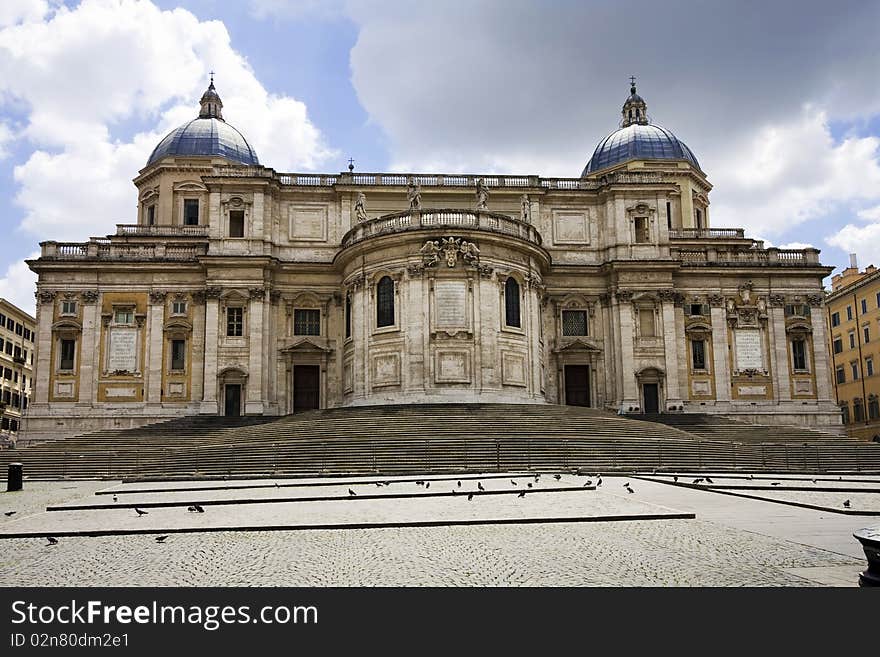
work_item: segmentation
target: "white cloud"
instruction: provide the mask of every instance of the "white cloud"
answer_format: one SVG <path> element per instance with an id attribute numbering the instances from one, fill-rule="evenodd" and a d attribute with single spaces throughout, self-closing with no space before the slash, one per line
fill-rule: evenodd
<path id="1" fill-rule="evenodd" d="M 850 224 L 845 225 L 838 233 L 828 236 L 825 240 L 829 245 L 839 247 L 847 253 L 855 253 L 858 257 L 858 261 L 862 264 L 862 268 L 869 263 L 880 267 L 880 220 L 861 226 Z"/>
<path id="2" fill-rule="evenodd" d="M 86 0 L 73 10 L 62 7 L 44 20 L 14 25 L 0 30 L 0 98 L 25 104 L 30 108 L 22 135 L 40 148 L 14 170 L 19 189 L 16 201 L 26 210 L 22 228 L 40 239 L 78 239 L 112 232 L 114 224 L 135 222 L 136 189 L 130 182 L 164 134 L 198 113 L 198 100 L 207 83 L 209 69 L 218 70 L 216 84 L 224 103 L 224 117 L 250 140 L 262 162 L 280 170 L 315 169 L 333 155 L 319 130 L 310 122 L 305 105 L 292 97 L 273 95 L 264 88 L 244 58 L 233 49 L 226 27 L 219 21 L 200 21 L 186 10 L 162 11 L 147 0 Z M 124 126 L 139 125 L 144 130 L 133 138 L 119 138 L 132 129 Z"/>
<path id="3" fill-rule="evenodd" d="M 13 140 L 14 136 L 13 132 L 6 123 L 0 121 L 0 160 L 5 159 L 9 154 L 7 148 L 9 143 Z"/>
<path id="4" fill-rule="evenodd" d="M 876 221 L 880 222 L 880 205 L 879 205 L 863 209 L 857 212 L 857 216 L 867 221 Z"/>
<path id="5" fill-rule="evenodd" d="M 813 244 L 809 243 L 801 242 L 790 242 L 788 243 L 782 244 L 777 248 L 784 249 L 798 249 L 815 248 Z"/>
<path id="6" fill-rule="evenodd" d="M 28 22 L 41 19 L 49 11 L 49 3 L 45 0 L 3 0 L 0 4 L 0 27 L 11 25 L 21 22 Z"/>
<path id="7" fill-rule="evenodd" d="M 26 312 L 34 315 L 36 310 L 34 292 L 35 294 L 37 277 L 22 259 L 9 265 L 4 275 L 0 280 L 0 296 L 6 299 Z M 33 259 L 39 257 L 39 253 L 32 253 L 27 259 Z"/>

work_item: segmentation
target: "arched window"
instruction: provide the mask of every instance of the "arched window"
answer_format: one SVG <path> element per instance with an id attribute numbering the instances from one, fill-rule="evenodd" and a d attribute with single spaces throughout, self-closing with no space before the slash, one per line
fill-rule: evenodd
<path id="1" fill-rule="evenodd" d="M 394 310 L 394 281 L 388 276 L 383 276 L 377 284 L 376 293 L 377 321 L 377 327 L 393 326 L 395 313 Z"/>
<path id="2" fill-rule="evenodd" d="M 521 328 L 520 313 L 520 287 L 514 278 L 510 277 L 506 279 L 504 291 L 505 297 L 505 308 L 506 326 Z"/>

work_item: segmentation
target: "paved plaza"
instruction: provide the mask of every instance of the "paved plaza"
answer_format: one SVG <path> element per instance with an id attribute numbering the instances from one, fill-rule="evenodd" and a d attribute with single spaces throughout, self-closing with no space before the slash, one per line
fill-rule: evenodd
<path id="1" fill-rule="evenodd" d="M 25 482 L 25 491 L 0 494 L 0 516 L 0 586 L 830 586 L 855 586 L 867 561 L 852 531 L 880 524 L 880 476 L 711 475 L 711 483 L 693 482 L 704 474 L 606 476 L 562 474 L 499 473 L 381 478 L 373 477 L 154 482 L 79 481 Z M 186 510 L 196 504 L 205 512 Z M 47 535 L 59 541 L 49 546 Z"/>

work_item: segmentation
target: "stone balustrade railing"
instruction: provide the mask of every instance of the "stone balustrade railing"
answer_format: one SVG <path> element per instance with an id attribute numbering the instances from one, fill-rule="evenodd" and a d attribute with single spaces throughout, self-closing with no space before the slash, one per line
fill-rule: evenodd
<path id="1" fill-rule="evenodd" d="M 606 185 L 617 183 L 658 184 L 674 182 L 681 172 L 615 172 L 604 175 L 597 179 L 565 178 L 544 178 L 534 175 L 462 174 L 443 174 L 343 172 L 336 174 L 310 173 L 277 173 L 270 168 L 247 166 L 223 165 L 214 168 L 213 175 L 219 177 L 239 177 L 273 178 L 284 186 L 306 186 L 329 187 L 340 185 L 361 187 L 376 186 L 397 186 L 405 188 L 411 178 L 423 187 L 475 187 L 477 179 L 482 178 L 486 186 L 490 188 L 523 190 L 534 189 L 559 190 L 596 190 Z"/>
<path id="2" fill-rule="evenodd" d="M 192 226 L 180 225 L 175 225 L 171 226 L 165 225 L 116 224 L 116 235 L 121 236 L 163 236 L 206 237 L 208 234 L 208 227 L 201 225 Z"/>
<path id="3" fill-rule="evenodd" d="M 670 239 L 744 239 L 744 228 L 704 228 L 700 229 L 692 228 L 693 229 L 686 228 L 682 229 L 671 229 L 669 232 Z"/>
<path id="4" fill-rule="evenodd" d="M 724 249 L 707 246 L 703 248 L 698 247 L 676 248 L 671 248 L 671 256 L 675 259 L 681 260 L 684 265 L 718 265 L 757 264 L 783 266 L 802 266 L 819 265 L 819 250 L 811 248 L 801 250 L 772 248 L 764 249 L 749 248 L 745 249 Z"/>
<path id="5" fill-rule="evenodd" d="M 342 247 L 344 248 L 370 237 L 412 230 L 439 228 L 479 230 L 494 232 L 513 236 L 540 245 L 541 241 L 540 234 L 534 226 L 506 215 L 491 212 L 460 209 L 424 209 L 406 211 L 386 215 L 359 223 L 346 233 L 342 240 Z"/>
<path id="6" fill-rule="evenodd" d="M 207 243 L 187 244 L 168 244 L 160 242 L 150 244 L 126 243 L 116 243 L 109 240 L 97 239 L 82 243 L 74 243 L 49 241 L 41 243 L 41 257 L 54 260 L 159 260 L 192 261 L 207 253 Z"/>

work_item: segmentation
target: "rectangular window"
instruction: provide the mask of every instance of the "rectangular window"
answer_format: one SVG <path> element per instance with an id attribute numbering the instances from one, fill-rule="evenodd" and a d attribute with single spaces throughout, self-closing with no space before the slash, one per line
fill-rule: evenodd
<path id="1" fill-rule="evenodd" d="M 346 294 L 345 311 L 345 337 L 347 338 L 351 337 L 351 296 Z"/>
<path id="2" fill-rule="evenodd" d="M 832 314 L 831 319 L 831 323 L 832 327 L 834 327 L 839 326 L 840 322 L 840 317 L 839 312 L 836 312 Z"/>
<path id="3" fill-rule="evenodd" d="M 861 309 L 863 314 L 867 313 L 868 312 L 867 307 L 867 299 L 862 299 L 860 303 L 861 303 Z"/>
<path id="4" fill-rule="evenodd" d="M 645 217 L 635 217 L 635 242 L 640 243 L 646 243 L 650 242 L 650 238 L 648 224 L 648 219 Z"/>
<path id="5" fill-rule="evenodd" d="M 865 366 L 866 376 L 873 376 L 874 372 L 873 361 L 872 357 L 868 357 L 865 362 Z"/>
<path id="6" fill-rule="evenodd" d="M 71 339 L 62 339 L 60 347 L 60 370 L 74 370 L 74 365 L 75 349 L 76 341 Z"/>
<path id="7" fill-rule="evenodd" d="M 874 395 L 873 398 L 869 398 L 868 407 L 868 411 L 869 419 L 873 420 L 880 419 L 880 400 Z"/>
<path id="8" fill-rule="evenodd" d="M 119 324 L 130 324 L 134 323 L 134 313 L 133 309 L 129 308 L 125 308 L 121 309 L 116 309 L 114 312 L 114 323 Z"/>
<path id="9" fill-rule="evenodd" d="M 199 199 L 184 199 L 184 225 L 191 226 L 199 225 Z"/>
<path id="10" fill-rule="evenodd" d="M 23 336 L 23 326 L 21 323 L 17 323 L 15 329 L 15 334 L 19 336 Z"/>
<path id="11" fill-rule="evenodd" d="M 640 309 L 639 314 L 640 332 L 642 337 L 655 337 L 655 328 L 654 313 L 653 309 Z"/>
<path id="12" fill-rule="evenodd" d="M 851 306 L 847 306 L 846 311 L 847 316 L 847 320 L 850 321 L 853 319 L 853 315 L 852 308 Z"/>
<path id="13" fill-rule="evenodd" d="M 842 404 L 841 407 L 841 415 L 843 424 L 847 424 L 850 422 L 849 413 L 849 409 L 848 404 Z"/>
<path id="14" fill-rule="evenodd" d="M 181 339 L 171 341 L 171 371 L 181 371 L 185 370 L 185 351 L 186 341 Z"/>
<path id="15" fill-rule="evenodd" d="M 316 309 L 294 309 L 294 335 L 320 335 L 320 310 Z"/>
<path id="16" fill-rule="evenodd" d="M 185 315 L 187 311 L 187 305 L 185 301 L 172 301 L 172 314 L 179 315 Z"/>
<path id="17" fill-rule="evenodd" d="M 706 370 L 705 347 L 705 341 L 701 340 L 694 340 L 691 342 L 692 350 L 692 362 L 694 370 Z"/>
<path id="18" fill-rule="evenodd" d="M 703 220 L 702 213 L 701 209 L 696 209 L 696 228 L 698 229 L 702 229 L 703 227 Z"/>
<path id="19" fill-rule="evenodd" d="M 147 225 L 151 226 L 155 225 L 155 212 L 156 208 L 155 205 L 150 205 L 147 209 Z"/>
<path id="20" fill-rule="evenodd" d="M 11 368 L 4 368 L 4 379 L 9 380 L 13 379 L 12 378 L 12 372 Z"/>
<path id="21" fill-rule="evenodd" d="M 6 325 L 6 316 L 2 313 L 0 313 L 0 327 L 5 327 Z M 880 295 L 878 295 L 878 300 L 880 300 Z"/>
<path id="22" fill-rule="evenodd" d="M 5 347 L 5 353 L 11 356 L 13 352 L 12 350 L 13 348 L 13 343 L 8 341 L 7 340 Z"/>
<path id="23" fill-rule="evenodd" d="M 845 383 L 845 370 L 843 366 L 838 366 L 836 369 L 836 381 L 839 385 Z"/>
<path id="24" fill-rule="evenodd" d="M 865 344 L 870 342 L 870 334 L 869 327 L 864 325 L 863 330 L 863 336 Z"/>
<path id="25" fill-rule="evenodd" d="M 836 354 L 843 352 L 843 343 L 841 337 L 836 337 L 833 341 L 833 352 Z"/>
<path id="26" fill-rule="evenodd" d="M 849 332 L 848 334 L 849 346 L 850 349 L 855 348 L 855 333 L 853 332 Z"/>
<path id="27" fill-rule="evenodd" d="M 858 363 L 853 362 L 855 363 L 851 363 L 852 380 L 854 381 L 858 380 L 859 376 L 859 370 Z"/>
<path id="28" fill-rule="evenodd" d="M 704 304 L 689 304 L 689 314 L 692 316 L 700 316 L 704 315 Z"/>
<path id="29" fill-rule="evenodd" d="M 76 301 L 63 300 L 61 304 L 61 313 L 67 315 L 75 315 L 77 311 L 77 306 Z"/>
<path id="30" fill-rule="evenodd" d="M 230 337 L 239 337 L 243 335 L 243 308 L 239 307 L 231 307 L 227 309 L 227 330 L 226 335 Z"/>
<path id="31" fill-rule="evenodd" d="M 793 366 L 795 370 L 807 370 L 806 357 L 806 344 L 804 339 L 796 339 L 792 341 L 792 346 Z"/>
<path id="32" fill-rule="evenodd" d="M 0 352 L 2 352 L 5 344 L 3 338 L 0 338 Z"/>
<path id="33" fill-rule="evenodd" d="M 880 292 L 878 292 L 876 296 L 877 306 L 878 309 L 880 309 Z"/>
<path id="34" fill-rule="evenodd" d="M 563 336 L 587 336 L 587 310 L 562 310 Z"/>
<path id="35" fill-rule="evenodd" d="M 244 210 L 231 210 L 229 213 L 229 237 L 234 238 L 244 238 Z"/>
<path id="36" fill-rule="evenodd" d="M 667 225 L 669 229 L 672 229 L 672 215 L 671 202 L 666 202 L 667 220 Z"/>
<path id="37" fill-rule="evenodd" d="M 14 345 L 14 356 L 13 354 L 14 359 L 21 359 L 22 357 L 22 351 L 20 346 L 16 345 L 15 347 Z"/>
<path id="38" fill-rule="evenodd" d="M 32 339 L 32 334 L 31 330 L 26 328 L 24 331 L 24 338 L 29 341 L 33 340 Z"/>

